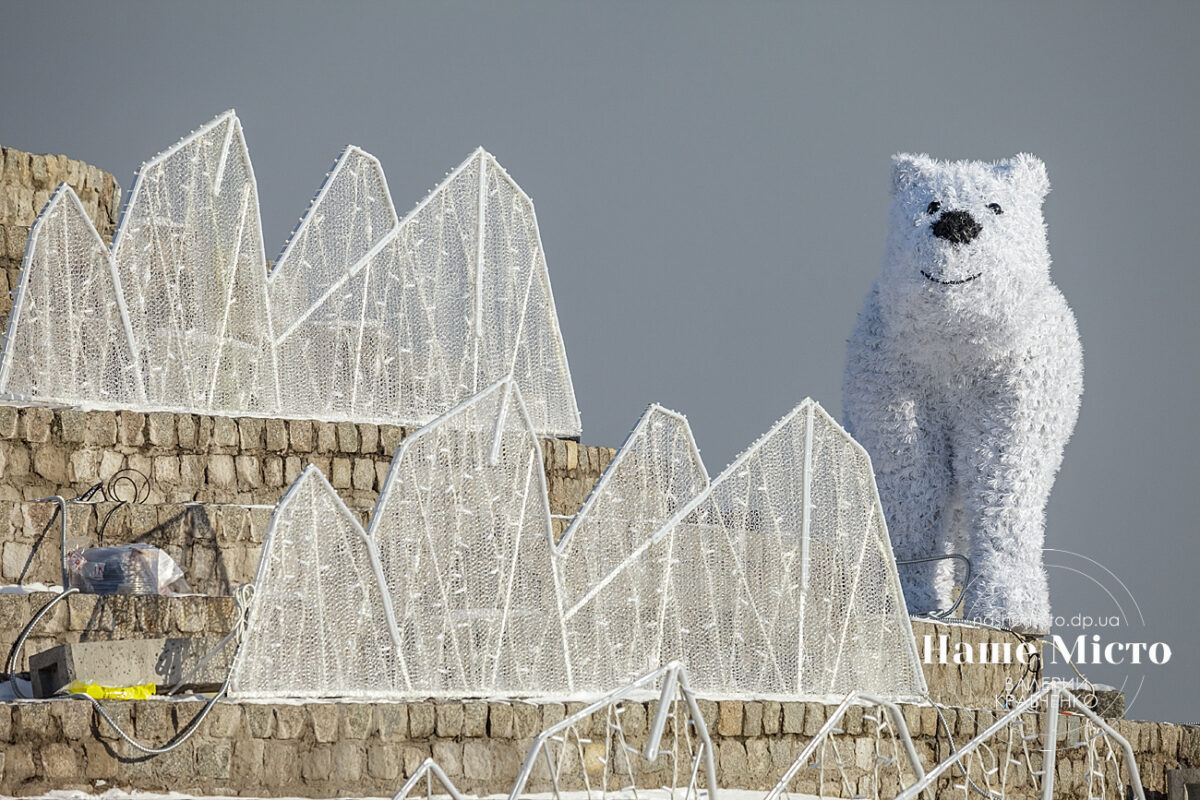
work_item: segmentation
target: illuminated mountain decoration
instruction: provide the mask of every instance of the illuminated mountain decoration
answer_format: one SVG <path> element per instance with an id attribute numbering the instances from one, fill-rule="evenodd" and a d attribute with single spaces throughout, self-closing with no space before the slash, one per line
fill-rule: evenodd
<path id="1" fill-rule="evenodd" d="M 653 535 L 684 506 L 708 487 L 709 479 L 685 417 L 654 404 L 643 415 L 562 536 L 556 563 L 563 592 L 568 641 L 573 652 L 573 674 L 584 683 L 611 687 L 619 684 L 622 677 L 647 671 L 669 660 L 663 653 L 664 622 L 672 626 L 676 620 L 663 620 L 675 610 L 664 595 L 667 560 L 671 557 L 669 539 L 654 541 Z"/>
<path id="2" fill-rule="evenodd" d="M 686 665 L 698 691 L 791 697 L 840 694 L 857 689 L 896 699 L 921 696 L 925 687 L 866 453 L 814 402 L 806 399 L 710 483 L 684 417 L 657 406 L 649 408 L 559 542 L 552 535 L 540 447 L 519 389 L 505 378 L 408 437 L 397 453 L 368 530 L 364 532 L 313 467 L 297 480 L 277 510 L 266 539 L 247 634 L 229 686 L 232 696 L 288 695 L 301 683 L 300 696 L 556 696 L 610 692 L 656 665 L 676 660 Z M 350 652 L 372 663 L 362 668 L 374 683 L 364 687 L 362 673 L 337 677 L 342 664 L 358 670 Z M 293 664 L 315 678 L 280 677 Z"/>
<path id="3" fill-rule="evenodd" d="M 264 543 L 256 580 L 251 624 L 254 631 L 274 631 L 276 635 L 247 635 L 238 651 L 230 687 L 242 697 L 324 697 L 329 686 L 337 686 L 341 696 L 359 697 L 376 695 L 380 683 L 391 685 L 400 662 L 386 596 L 381 590 L 378 558 L 367 544 L 366 534 L 320 471 L 310 465 L 281 500 Z"/>
<path id="4" fill-rule="evenodd" d="M 418 426 L 494 382 L 512 375 L 524 387 L 531 420 L 540 435 L 579 436 L 581 427 L 532 203 L 491 155 L 479 149 L 402 220 L 397 217 L 379 161 L 356 147 L 348 147 L 335 164 L 273 270 L 267 271 L 256 184 L 239 120 L 230 110 L 147 163 L 139 172 L 110 249 L 105 247 L 68 186 L 60 186 L 32 229 L 0 366 L 0 398 L 84 407 L 346 420 Z"/>
<path id="5" fill-rule="evenodd" d="M 564 537 L 570 554 L 558 564 L 564 574 L 585 574 L 586 593 L 565 609 L 574 663 L 593 655 L 597 680 L 608 685 L 651 663 L 677 659 L 686 664 L 695 686 L 714 691 L 775 695 L 833 695 L 859 690 L 891 695 L 921 695 L 924 684 L 867 453 L 815 402 L 806 398 L 709 484 L 684 420 L 653 406 L 605 473 Z M 591 546 L 569 540 L 589 530 Z M 698 487 L 692 498 L 684 498 L 683 486 Z"/>

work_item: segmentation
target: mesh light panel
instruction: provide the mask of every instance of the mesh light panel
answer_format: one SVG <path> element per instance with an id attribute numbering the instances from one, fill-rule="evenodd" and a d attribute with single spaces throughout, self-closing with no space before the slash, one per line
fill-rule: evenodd
<path id="1" fill-rule="evenodd" d="M 378 559 L 363 530 L 318 469 L 310 466 L 302 473 L 279 504 L 265 537 L 246 632 L 230 675 L 229 694 L 246 698 L 279 697 L 374 696 L 388 692 L 401 666 L 385 592 L 381 588 Z"/>
<path id="2" fill-rule="evenodd" d="M 540 694 L 548 687 L 569 687 L 571 682 L 551 558 L 553 542 L 541 450 L 515 383 L 503 380 L 406 440 L 397 453 L 371 523 L 370 533 L 378 550 L 397 620 L 409 685 L 425 694 Z"/>
<path id="3" fill-rule="evenodd" d="M 686 418 L 654 404 L 644 414 L 562 537 L 556 566 L 560 574 L 574 676 L 580 685 L 602 691 L 664 662 L 660 659 L 665 584 L 663 580 L 670 556 L 670 541 L 651 543 L 651 537 L 671 516 L 708 487 L 709 479 Z"/>
<path id="4" fill-rule="evenodd" d="M 860 690 L 887 696 L 921 696 L 925 686 L 867 453 L 812 400 L 805 400 L 737 459 L 710 486 L 653 536 L 670 542 L 671 555 L 664 607 L 662 657 L 684 660 L 698 688 L 740 693 L 831 695 Z"/>
<path id="5" fill-rule="evenodd" d="M 560 541 L 553 541 L 540 448 L 519 390 L 505 378 L 418 431 L 398 451 L 366 535 L 325 483 L 306 472 L 275 514 L 245 646 L 253 653 L 333 652 L 313 663 L 343 663 L 341 626 L 309 623 L 301 591 L 336 598 L 358 649 L 389 661 L 365 668 L 375 680 L 369 687 L 329 672 L 317 696 L 368 694 L 381 697 L 456 695 L 559 696 L 608 692 L 658 664 L 677 659 L 686 664 L 696 689 L 711 693 L 789 697 L 834 695 L 859 690 L 897 699 L 922 696 L 925 687 L 866 453 L 811 399 L 794 409 L 710 484 L 685 419 L 655 405 L 643 416 Z M 295 643 L 288 615 L 332 638 Z M 273 669 L 270 657 L 240 656 L 237 669 Z M 236 695 L 265 678 L 243 676 L 230 689 Z M 315 541 L 324 529 L 336 543 L 323 550 Z M 313 572 L 311 588 L 296 578 Z"/>
<path id="6" fill-rule="evenodd" d="M 11 312 L 0 375 L 0 386 L 19 386 L 24 394 L 40 399 L 85 396 L 105 405 L 126 402 L 145 403 L 139 365 L 131 350 L 119 278 L 109 252 L 92 225 L 75 193 L 64 184 L 54 193 L 30 233 L 18 290 L 18 299 Z"/>
<path id="7" fill-rule="evenodd" d="M 256 185 L 240 122 L 228 111 L 142 166 L 110 249 L 106 250 L 67 187 L 61 188 L 34 225 L 0 365 L 0 398 L 100 408 L 297 417 L 417 426 L 428 422 L 474 393 L 510 374 L 521 382 L 534 428 L 542 435 L 579 436 L 581 427 L 532 202 L 485 150 L 473 154 L 403 220 L 398 219 L 379 162 L 355 146 L 342 153 L 270 275 L 264 256 Z"/>
<path id="8" fill-rule="evenodd" d="M 274 410 L 273 370 L 268 323 L 265 262 L 255 182 L 239 120 L 231 112 L 213 121 L 141 167 L 113 241 L 112 253 L 121 281 L 134 351 L 138 359 L 149 407 L 225 414 L 268 413 Z"/>
<path id="9" fill-rule="evenodd" d="M 592 672 L 576 667 L 579 675 L 615 680 L 605 669 L 624 670 L 622 640 L 637 643 L 629 657 L 659 663 L 676 658 L 687 665 L 696 687 L 711 692 L 778 695 L 833 695 L 856 689 L 891 696 L 920 697 L 925 688 L 867 453 L 812 400 L 805 400 L 708 485 L 685 422 L 653 406 L 612 464 L 568 531 L 591 531 L 590 547 L 563 537 L 569 555 L 559 567 L 579 582 L 563 581 L 576 592 L 565 605 L 574 665 L 593 664 Z M 657 428 L 671 433 L 655 442 L 646 433 Z M 697 486 L 685 503 L 680 501 L 680 487 Z"/>

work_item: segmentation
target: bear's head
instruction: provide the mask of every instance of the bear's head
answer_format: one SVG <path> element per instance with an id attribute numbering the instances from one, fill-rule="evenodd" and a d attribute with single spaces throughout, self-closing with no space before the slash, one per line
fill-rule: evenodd
<path id="1" fill-rule="evenodd" d="M 1000 162 L 940 161 L 921 154 L 893 156 L 891 222 L 879 289 L 885 315 L 919 328 L 933 327 L 951 335 L 974 334 L 987 338 L 999 328 L 1020 325 L 1023 304 L 1033 295 L 1049 287 L 1049 256 L 1041 204 L 1050 187 L 1043 162 L 1026 153 Z"/>

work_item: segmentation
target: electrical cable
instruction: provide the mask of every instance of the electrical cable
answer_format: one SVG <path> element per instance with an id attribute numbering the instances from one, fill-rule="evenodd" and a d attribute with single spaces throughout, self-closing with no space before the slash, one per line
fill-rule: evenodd
<path id="1" fill-rule="evenodd" d="M 126 733 L 112 718 L 98 701 L 89 695 L 75 695 L 91 702 L 94 708 L 116 732 L 119 736 L 136 749 L 151 756 L 161 755 L 178 747 L 194 734 L 217 701 L 225 696 L 232 671 L 232 667 L 227 673 L 219 691 L 208 700 L 197 716 L 193 719 L 166 744 L 160 747 L 153 747 L 139 743 Z M 231 631 L 215 647 L 178 681 L 174 687 L 168 692 L 168 696 L 173 695 L 187 679 L 204 665 L 231 640 L 240 638 L 244 631 L 253 587 L 248 584 L 240 586 L 235 592 L 234 597 L 238 612 Z"/>
<path id="2" fill-rule="evenodd" d="M 70 693 L 71 697 L 86 699 L 121 738 L 138 751 L 154 756 L 164 754 L 177 748 L 194 734 L 217 701 L 227 693 L 231 670 L 226 675 L 218 692 L 208 699 L 201 711 L 167 743 L 160 747 L 151 747 L 135 740 L 121 728 L 97 699 L 86 694 Z M 148 497 L 149 479 L 140 471 L 130 469 L 120 471 L 110 478 L 107 484 L 97 483 L 76 497 L 75 501 L 88 501 L 99 491 L 106 500 L 115 495 L 120 481 L 128 482 L 135 488 L 133 501 L 118 498 L 116 507 L 107 514 L 100 527 L 101 533 L 114 512 L 126 503 L 143 501 L 141 488 L 145 488 Z M 64 586 L 63 590 L 36 612 L 19 634 L 9 652 L 4 669 L 16 696 L 27 699 L 15 675 L 21 649 L 30 633 L 55 605 L 70 595 L 80 593 L 78 588 Z M 237 614 L 232 630 L 207 654 L 180 679 L 167 695 L 173 695 L 187 679 L 206 664 L 233 639 L 240 639 L 244 631 L 253 589 L 252 585 L 243 585 L 234 592 Z M 60 505 L 55 510 L 34 547 L 41 543 L 60 512 Z M 140 488 L 132 476 L 122 473 L 136 473 L 146 481 Z M 32 560 L 31 553 L 26 569 Z"/>
<path id="3" fill-rule="evenodd" d="M 926 699 L 935 710 L 949 744 L 952 755 L 956 754 L 958 749 L 955 744 L 947 721 L 939 704 L 926 695 Z M 1005 800 L 1001 796 L 995 795 L 979 787 L 970 777 L 968 772 L 961 763 L 956 763 L 956 766 L 970 788 L 988 800 Z"/>
<path id="4" fill-rule="evenodd" d="M 254 584 L 242 584 L 235 589 L 233 594 L 237 610 L 237 616 L 229 633 L 202 658 L 183 675 L 166 694 L 172 697 L 184 684 L 189 678 L 201 669 L 232 640 L 241 638 L 245 630 L 249 608 L 253 595 Z"/>
<path id="5" fill-rule="evenodd" d="M 103 545 L 103 538 L 108 522 L 122 506 L 132 503 L 141 503 L 150 497 L 150 478 L 136 468 L 124 468 L 116 472 L 107 480 L 94 484 L 67 502 L 91 502 L 98 493 L 104 502 L 116 502 L 115 506 L 108 511 L 97 527 L 97 539 L 99 544 Z M 56 507 L 50 518 L 35 541 L 16 582 L 18 586 L 23 583 L 37 553 L 51 528 L 61 512 L 61 507 Z M 122 498 L 118 491 L 125 483 L 133 487 L 133 495 L 131 499 Z"/>
<path id="6" fill-rule="evenodd" d="M 5 665 L 5 672 L 12 685 L 14 693 L 19 697 L 26 698 L 17 681 L 15 673 L 16 666 L 19 661 L 19 654 L 27 637 L 39 621 L 59 602 L 66 597 L 79 592 L 78 588 L 69 588 L 57 595 L 44 605 L 29 621 L 18 636 L 10 649 Z"/>
<path id="7" fill-rule="evenodd" d="M 97 699 L 85 694 L 71 694 L 70 696 L 88 700 L 100 715 L 114 730 L 118 735 L 136 749 L 149 755 L 160 755 L 175 749 L 193 735 L 217 701 L 226 695 L 230 675 L 227 673 L 219 691 L 210 698 L 198 715 L 194 718 L 166 744 L 160 747 L 153 747 L 137 742 L 119 726 Z M 26 698 L 17 681 L 15 670 L 24 641 L 40 620 L 59 602 L 66 597 L 80 592 L 77 588 L 69 588 L 54 597 L 39 610 L 21 632 L 10 651 L 5 666 L 5 670 L 16 694 L 22 698 Z M 249 593 L 244 585 L 235 595 L 239 614 L 232 631 L 171 689 L 172 695 L 190 674 L 200 668 L 232 639 L 243 631 L 248 607 Z"/>
<path id="8" fill-rule="evenodd" d="M 901 566 L 953 559 L 961 560 L 965 564 L 966 570 L 965 578 L 962 583 L 963 587 L 953 605 L 947 610 L 928 613 L 924 615 L 936 619 L 947 619 L 959 606 L 964 601 L 966 589 L 970 586 L 972 579 L 972 565 L 970 559 L 962 554 L 951 553 L 942 555 L 921 558 L 901 560 L 896 561 L 897 566 Z"/>
<path id="9" fill-rule="evenodd" d="M 139 743 L 126 733 L 112 718 L 99 702 L 89 695 L 83 694 L 72 695 L 89 701 L 100 715 L 115 730 L 118 735 L 136 749 L 151 756 L 164 754 L 178 747 L 194 734 L 217 701 L 226 694 L 228 682 L 228 676 L 219 691 L 208 700 L 198 715 L 194 718 L 166 744 L 160 747 L 152 747 Z"/>

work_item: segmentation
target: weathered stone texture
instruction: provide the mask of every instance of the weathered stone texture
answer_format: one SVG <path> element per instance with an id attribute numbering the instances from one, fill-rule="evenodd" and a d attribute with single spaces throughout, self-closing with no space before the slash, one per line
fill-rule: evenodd
<path id="1" fill-rule="evenodd" d="M 400 703 L 217 704 L 198 733 L 181 748 L 155 760 L 136 757 L 83 701 L 65 699 L 29 704 L 0 704 L 0 751 L 4 756 L 0 793 L 18 794 L 91 785 L 99 777 L 118 788 L 212 794 L 228 792 L 266 796 L 331 796 L 339 791 L 384 796 L 417 769 L 423 758 L 433 757 L 462 790 L 478 794 L 507 792 L 532 742 L 532 732 L 512 738 L 513 723 L 551 725 L 580 710 L 582 704 L 451 701 Z M 711 731 L 719 780 L 723 788 L 763 791 L 771 787 L 809 740 L 811 727 L 826 720 L 834 707 L 812 702 L 784 703 L 756 700 L 723 700 L 715 703 L 716 729 Z M 1164 792 L 1166 770 L 1194 765 L 1200 735 L 1194 727 L 1120 720 L 1116 726 L 1134 745 L 1147 792 Z M 835 796 L 843 776 L 850 790 L 872 796 L 877 766 L 882 780 L 894 780 L 895 765 L 878 766 L 874 726 L 859 713 L 844 718 L 827 757 L 841 762 L 836 781 L 827 776 L 825 790 Z M 111 705 L 118 723 L 142 739 L 158 742 L 168 739 L 199 712 L 201 703 L 155 700 Z M 582 754 L 569 747 L 559 779 L 562 790 L 581 789 L 584 770 L 594 790 L 605 772 L 603 736 L 609 717 L 598 715 L 580 724 Z M 1086 784 L 1085 754 L 1075 745 L 1086 732 L 1064 716 L 1056 770 L 1057 796 L 1070 797 Z M 652 766 L 637 755 L 628 760 L 610 753 L 610 790 L 628 784 L 631 765 L 640 786 L 657 786 L 671 778 L 667 761 Z M 904 705 L 901 712 L 912 728 L 916 750 L 926 770 L 946 751 L 945 737 L 924 731 L 922 705 Z M 621 718 L 625 744 L 640 751 L 656 703 L 626 703 Z M 947 709 L 954 729 L 982 728 L 997 717 L 994 709 Z M 1027 769 L 1019 763 L 1010 774 L 1010 798 L 1033 797 Z M 816 792 L 819 775 L 803 769 L 789 788 L 796 792 Z M 527 791 L 546 791 L 550 783 L 543 764 L 532 773 Z M 779 720 L 776 734 L 753 733 L 774 716 Z M 664 744 L 673 741 L 671 721 Z"/>
<path id="2" fill-rule="evenodd" d="M 111 513 L 111 504 L 72 507 L 71 538 L 113 544 L 138 541 L 156 544 L 177 559 L 192 590 L 226 594 L 235 585 L 252 580 L 269 510 L 250 508 L 251 524 L 241 529 L 231 521 L 247 506 L 273 506 L 309 463 L 323 471 L 364 524 L 387 474 L 395 444 L 404 431 L 392 426 L 357 425 L 236 418 L 158 413 L 104 412 L 0 406 L 0 581 L 57 583 L 60 579 L 58 538 L 41 536 L 54 508 L 27 500 L 58 494 L 72 498 L 119 474 L 129 477 L 104 488 L 114 499 L 132 500 L 136 491 L 141 502 Z M 564 442 L 543 441 L 552 514 L 573 514 L 612 456 L 608 448 L 566 448 Z M 363 452 L 312 453 L 312 431 L 329 431 L 327 444 L 334 449 L 343 445 Z M 566 526 L 562 518 L 554 520 L 558 533 Z"/>
<path id="3" fill-rule="evenodd" d="M 82 162 L 59 155 L 41 155 L 26 153 L 12 148 L 0 147 L 0 330 L 6 325 L 12 302 L 12 292 L 18 287 L 19 273 L 30 229 L 59 183 L 66 182 L 79 197 L 85 211 L 104 241 L 109 241 L 115 228 L 121 195 L 121 189 L 114 177 Z"/>
<path id="4" fill-rule="evenodd" d="M 51 634 L 27 639 L 17 669 L 28 669 L 28 655 L 64 643 L 186 636 L 222 637 L 229 631 L 235 617 L 235 602 L 230 596 L 189 596 L 177 597 L 75 594 L 62 601 L 39 623 L 38 632 Z M 7 653 L 24 624 L 55 595 L 47 591 L 24 594 L 0 594 L 0 649 Z M 29 724 L 30 715 L 43 713 L 44 705 L 17 706 L 18 719 L 40 730 L 47 726 L 72 724 L 72 718 L 39 720 Z M 4 716 L 0 713 L 0 742 L 2 742 Z M 118 703 L 114 708 L 127 709 L 133 706 Z"/>

